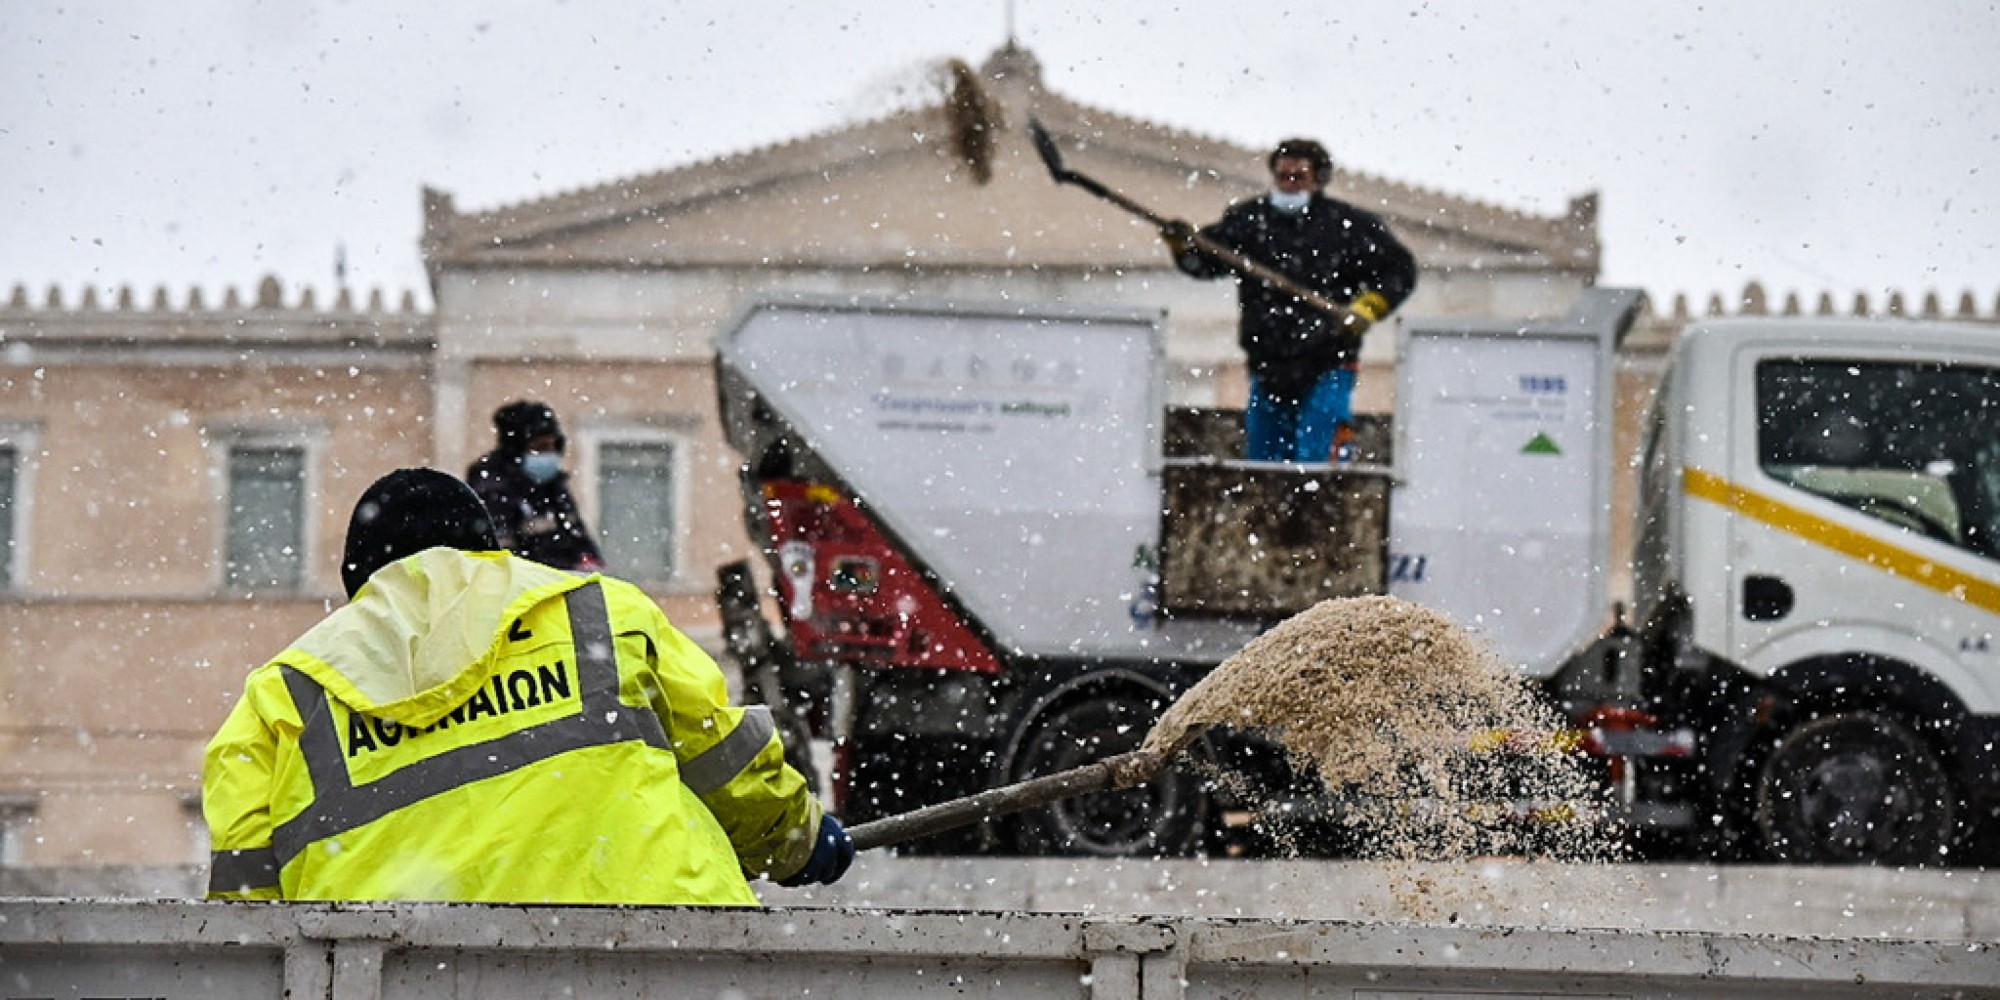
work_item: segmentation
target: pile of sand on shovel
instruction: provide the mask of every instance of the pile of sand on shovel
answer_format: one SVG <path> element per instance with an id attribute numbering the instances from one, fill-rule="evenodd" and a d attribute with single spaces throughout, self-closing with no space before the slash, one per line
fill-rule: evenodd
<path id="1" fill-rule="evenodd" d="M 1602 823 L 1602 783 L 1589 775 L 1584 761 L 1560 736 L 1564 723 L 1519 674 L 1501 665 L 1452 621 L 1435 611 L 1393 597 L 1328 600 L 1281 623 L 1246 646 L 1183 695 L 1150 731 L 1145 747 L 1161 751 L 1212 725 L 1260 732 L 1280 742 L 1299 767 L 1310 768 L 1347 807 L 1341 819 L 1370 856 L 1399 860 L 1444 860 L 1482 855 L 1529 854 L 1577 861 L 1610 857 L 1616 834 Z M 1543 810 L 1524 817 L 1518 807 L 1524 802 Z"/>

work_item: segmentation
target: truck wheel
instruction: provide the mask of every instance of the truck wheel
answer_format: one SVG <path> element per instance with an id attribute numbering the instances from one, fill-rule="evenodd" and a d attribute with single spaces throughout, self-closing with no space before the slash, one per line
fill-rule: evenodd
<path id="1" fill-rule="evenodd" d="M 1199 781 L 1181 769 L 1170 766 L 1148 783 L 1133 788 L 1074 797 L 1020 815 L 1015 825 L 1014 845 L 1023 854 L 1116 857 L 1189 855 L 1198 839 L 1207 799 Z M 1017 781 L 1074 768 L 1139 748 L 1161 707 L 1137 693 L 1119 693 L 1063 705 L 1041 718 L 1021 748 L 1010 780 Z"/>
<path id="2" fill-rule="evenodd" d="M 1853 712 L 1813 719 L 1784 734 L 1763 766 L 1756 790 L 1757 821 L 1768 855 L 1782 863 L 1912 864 L 1935 863 L 1945 856 L 1953 840 L 1958 803 L 1950 782 L 1936 754 L 1909 728 L 1895 719 L 1871 713 Z"/>

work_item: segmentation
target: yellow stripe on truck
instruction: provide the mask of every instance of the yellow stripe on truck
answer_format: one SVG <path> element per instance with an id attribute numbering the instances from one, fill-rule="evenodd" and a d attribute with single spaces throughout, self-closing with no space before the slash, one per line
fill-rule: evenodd
<path id="1" fill-rule="evenodd" d="M 1731 482 L 1715 474 L 1691 467 L 1683 470 L 1683 487 L 1689 496 L 1703 499 L 1918 585 L 1926 587 L 1993 613 L 2000 613 L 2000 584 L 1941 564 L 1865 532 L 1841 525 L 1805 510 Z"/>

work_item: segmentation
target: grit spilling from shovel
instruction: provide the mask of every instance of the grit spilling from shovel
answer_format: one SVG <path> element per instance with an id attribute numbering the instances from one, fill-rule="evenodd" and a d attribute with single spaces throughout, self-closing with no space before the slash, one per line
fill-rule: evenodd
<path id="1" fill-rule="evenodd" d="M 1393 860 L 1447 860 L 1486 855 L 1529 855 L 1567 860 L 1604 860 L 1615 854 L 1616 833 L 1604 823 L 1602 782 L 1591 775 L 1558 716 L 1517 673 L 1504 667 L 1453 622 L 1431 609 L 1387 596 L 1324 601 L 1259 636 L 1184 694 L 1148 733 L 1146 749 L 1166 749 L 1213 725 L 1260 732 L 1282 744 L 1296 766 L 1314 771 L 1341 807 L 1339 817 L 1364 855 Z M 1284 823 L 1271 822 L 1282 838 Z"/>

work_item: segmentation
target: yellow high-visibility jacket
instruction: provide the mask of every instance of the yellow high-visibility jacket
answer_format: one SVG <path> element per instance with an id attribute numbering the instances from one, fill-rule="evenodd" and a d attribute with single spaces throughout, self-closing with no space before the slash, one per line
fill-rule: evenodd
<path id="1" fill-rule="evenodd" d="M 721 671 L 640 589 L 612 578 L 576 576 L 508 555 L 435 548 L 383 568 L 346 604 L 248 677 L 245 692 L 206 750 L 203 805 L 213 844 L 209 898 L 756 905 L 747 877 L 788 878 L 808 860 L 822 813 L 800 774 L 787 766 L 767 709 L 730 707 Z"/>

